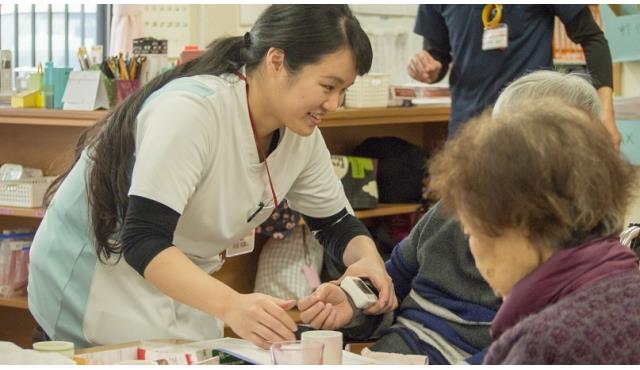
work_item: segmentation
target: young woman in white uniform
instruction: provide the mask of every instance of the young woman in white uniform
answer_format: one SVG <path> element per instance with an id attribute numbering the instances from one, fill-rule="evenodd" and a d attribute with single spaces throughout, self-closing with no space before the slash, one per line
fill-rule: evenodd
<path id="1" fill-rule="evenodd" d="M 301 213 L 331 257 L 347 266 L 346 275 L 369 276 L 380 292 L 379 300 L 368 313 L 386 312 L 397 306 L 393 286 L 367 230 L 352 214 L 339 180 L 333 172 L 328 151 L 318 127 L 325 113 L 338 109 L 355 77 L 369 72 L 372 56 L 369 40 L 346 5 L 276 5 L 268 7 L 245 36 L 217 39 L 204 55 L 158 77 L 126 100 L 90 131 L 85 145 L 81 139 L 77 161 L 50 190 L 55 191 L 32 246 L 29 285 L 29 309 L 48 338 L 73 341 L 81 347 L 152 338 L 179 338 L 200 340 L 222 336 L 223 321 L 238 335 L 264 348 L 274 341 L 292 339 L 296 325 L 286 312 L 296 304 L 260 294 L 241 294 L 209 275 L 221 267 L 223 259 L 253 250 L 253 229 L 269 216 L 277 204 L 286 197 L 291 207 Z"/>

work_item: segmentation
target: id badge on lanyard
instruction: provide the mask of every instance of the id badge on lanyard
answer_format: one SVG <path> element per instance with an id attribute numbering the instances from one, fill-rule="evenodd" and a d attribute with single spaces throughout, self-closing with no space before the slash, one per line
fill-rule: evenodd
<path id="1" fill-rule="evenodd" d="M 484 28 L 482 38 L 482 51 L 506 49 L 508 45 L 508 26 L 500 21 L 502 21 L 502 5 L 498 4 L 488 4 L 483 8 L 482 15 L 482 20 Z"/>
<path id="2" fill-rule="evenodd" d="M 248 234 L 238 241 L 234 243 L 231 247 L 227 248 L 225 253 L 226 257 L 232 257 L 249 253 L 253 251 L 255 246 L 255 229 L 252 229 Z"/>
<path id="3" fill-rule="evenodd" d="M 251 111 L 249 108 L 249 84 L 245 76 L 239 72 L 234 72 L 241 80 L 245 81 L 248 113 L 256 145 L 258 150 L 259 158 L 264 164 L 269 181 L 270 188 L 272 193 L 274 205 L 274 210 L 278 205 L 277 196 L 272 182 L 270 173 L 265 154 L 258 136 L 257 131 Z M 255 245 L 255 229 L 251 229 L 249 233 L 230 247 L 226 249 L 225 254 L 226 257 L 232 257 L 253 252 Z M 248 223 L 261 211 L 264 206 L 264 202 L 260 202 L 258 209 L 249 216 L 246 223 Z"/>

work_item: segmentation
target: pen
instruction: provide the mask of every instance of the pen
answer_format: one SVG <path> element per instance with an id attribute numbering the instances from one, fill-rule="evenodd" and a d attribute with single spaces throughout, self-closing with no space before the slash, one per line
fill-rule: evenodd
<path id="1" fill-rule="evenodd" d="M 262 202 L 260 202 L 258 206 L 257 210 L 250 215 L 247 220 L 247 223 L 251 222 L 255 217 L 264 207 L 264 203 Z"/>
<path id="2" fill-rule="evenodd" d="M 125 62 L 125 60 L 122 53 L 120 53 L 119 56 L 118 60 L 119 74 L 122 80 L 129 80 L 129 77 Z"/>

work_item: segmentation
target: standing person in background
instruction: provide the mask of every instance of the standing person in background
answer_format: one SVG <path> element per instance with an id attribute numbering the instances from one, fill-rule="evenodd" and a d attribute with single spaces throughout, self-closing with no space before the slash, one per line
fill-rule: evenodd
<path id="1" fill-rule="evenodd" d="M 584 50 L 587 68 L 600 98 L 602 109 L 602 120 L 616 148 L 619 148 L 621 138 L 615 122 L 612 97 L 612 64 L 608 43 L 602 31 L 596 23 L 589 8 L 584 5 L 528 5 L 508 4 L 499 5 L 420 5 L 414 31 L 423 37 L 423 49 L 412 58 L 406 70 L 413 79 L 427 83 L 435 83 L 444 78 L 452 62 L 449 82 L 452 95 L 452 106 L 449 127 L 449 138 L 453 137 L 459 128 L 469 119 L 493 104 L 504 87 L 519 76 L 536 70 L 552 68 L 552 42 L 555 15 L 562 21 L 571 40 L 581 45 Z M 493 41 L 501 42 L 507 47 L 498 47 L 483 43 L 483 37 L 492 37 Z M 496 31 L 504 28 L 491 28 L 496 24 L 506 24 L 508 37 Z"/>
<path id="2" fill-rule="evenodd" d="M 94 136 L 84 145 L 75 163 L 50 190 L 55 192 L 33 242 L 28 289 L 30 311 L 49 339 L 72 341 L 80 347 L 154 338 L 208 339 L 222 336 L 222 320 L 241 337 L 267 349 L 272 342 L 293 339 L 296 325 L 286 312 L 296 303 L 260 294 L 241 294 L 209 275 L 220 268 L 224 258 L 253 251 L 253 230 L 267 218 L 282 199 L 299 212 L 331 257 L 347 265 L 347 275 L 369 276 L 382 294 L 370 313 L 388 312 L 396 306 L 393 286 L 366 228 L 353 216 L 339 179 L 335 176 L 326 145 L 318 128 L 325 114 L 338 109 L 355 77 L 369 72 L 373 53 L 367 36 L 347 5 L 274 5 L 267 8 L 244 36 L 217 39 L 205 54 L 154 79 L 122 103 L 93 128 Z"/>
<path id="3" fill-rule="evenodd" d="M 469 240 L 470 250 L 479 271 L 496 293 L 505 299 L 490 327 L 494 340 L 485 358 L 484 364 L 640 364 L 640 273 L 637 255 L 619 241 L 619 236 L 632 189 L 636 184 L 637 172 L 610 144 L 603 126 L 583 111 L 558 99 L 530 99 L 527 104 L 513 105 L 492 117 L 484 115 L 470 122 L 430 163 L 431 184 L 446 208 L 457 215 Z"/>

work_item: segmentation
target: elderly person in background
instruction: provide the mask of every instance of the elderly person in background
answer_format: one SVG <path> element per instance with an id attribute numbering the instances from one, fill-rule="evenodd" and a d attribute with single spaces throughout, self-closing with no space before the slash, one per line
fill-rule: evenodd
<path id="1" fill-rule="evenodd" d="M 485 349 L 492 343 L 489 328 L 501 301 L 483 279 L 476 267 L 466 239 L 457 220 L 442 213 L 442 206 L 439 202 L 416 224 L 409 237 L 395 247 L 390 259 L 386 264 L 387 271 L 393 279 L 400 305 L 394 314 L 390 313 L 383 316 L 366 316 L 350 304 L 345 293 L 336 285 L 324 284 L 311 296 L 300 301 L 301 318 L 315 328 L 335 329 L 340 327 L 347 337 L 362 340 L 377 340 L 370 349 L 378 351 L 428 355 L 430 364 L 446 364 L 462 362 L 482 363 Z M 547 97 L 566 102 L 585 111 L 594 119 L 600 117 L 600 103 L 596 91 L 589 82 L 577 75 L 567 75 L 550 71 L 539 71 L 524 76 L 511 83 L 501 94 L 496 103 L 494 115 L 512 106 L 526 105 L 532 98 Z M 333 317 L 321 310 L 327 302 L 332 304 L 337 314 Z"/>
<path id="2" fill-rule="evenodd" d="M 430 165 L 431 185 L 447 209 L 454 210 L 469 238 L 470 249 L 479 271 L 496 293 L 505 299 L 490 328 L 494 340 L 485 358 L 485 364 L 640 364 L 640 274 L 637 255 L 620 243 L 618 236 L 635 177 L 634 169 L 609 143 L 603 126 L 583 111 L 555 99 L 540 99 L 512 106 L 491 117 L 487 115 L 471 121 L 434 159 Z"/>

